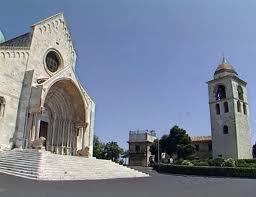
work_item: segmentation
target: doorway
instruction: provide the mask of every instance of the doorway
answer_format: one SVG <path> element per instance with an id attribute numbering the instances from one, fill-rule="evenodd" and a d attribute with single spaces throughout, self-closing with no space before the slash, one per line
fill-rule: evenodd
<path id="1" fill-rule="evenodd" d="M 41 120 L 40 127 L 39 137 L 44 137 L 46 140 L 45 140 L 43 145 L 46 147 L 47 135 L 48 131 L 48 122 L 42 121 Z"/>

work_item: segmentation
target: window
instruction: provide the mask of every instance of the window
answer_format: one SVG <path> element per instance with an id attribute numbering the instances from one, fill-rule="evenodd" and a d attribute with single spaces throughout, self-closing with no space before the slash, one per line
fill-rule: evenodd
<path id="1" fill-rule="evenodd" d="M 137 145 L 136 144 L 135 149 L 136 152 L 140 152 L 140 147 L 141 146 Z"/>
<path id="2" fill-rule="evenodd" d="M 243 111 L 246 116 L 247 114 L 247 108 L 245 103 L 243 103 Z"/>
<path id="3" fill-rule="evenodd" d="M 240 101 L 237 101 L 237 111 L 240 112 L 241 112 L 241 105 Z"/>
<path id="4" fill-rule="evenodd" d="M 216 106 L 216 114 L 220 114 L 220 105 L 218 104 L 216 104 L 215 108 Z"/>
<path id="5" fill-rule="evenodd" d="M 226 98 L 226 94 L 225 87 L 226 86 L 221 85 L 217 86 L 216 96 L 215 94 L 216 100 L 226 99 L 224 98 Z"/>
<path id="6" fill-rule="evenodd" d="M 208 144 L 208 151 L 211 152 L 212 150 L 212 144 Z"/>
<path id="7" fill-rule="evenodd" d="M 199 151 L 199 145 L 197 143 L 195 146 L 196 151 Z"/>
<path id="8" fill-rule="evenodd" d="M 53 73 L 57 71 L 60 65 L 60 60 L 56 52 L 52 51 L 50 51 L 46 56 L 46 65 L 48 70 Z"/>
<path id="9" fill-rule="evenodd" d="M 4 97 L 0 96 L 0 117 L 4 117 L 5 107 L 6 102 Z"/>
<path id="10" fill-rule="evenodd" d="M 226 125 L 224 125 L 223 130 L 223 134 L 228 134 L 228 126 Z"/>
<path id="11" fill-rule="evenodd" d="M 237 88 L 238 94 L 238 98 L 243 101 L 244 99 L 243 94 L 243 90 L 241 86 L 238 86 Z"/>
<path id="12" fill-rule="evenodd" d="M 228 113 L 229 111 L 228 102 L 224 102 L 224 113 Z"/>

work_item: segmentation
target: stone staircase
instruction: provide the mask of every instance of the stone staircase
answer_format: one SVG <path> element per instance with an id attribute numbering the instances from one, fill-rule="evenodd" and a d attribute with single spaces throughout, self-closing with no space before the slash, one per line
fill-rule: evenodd
<path id="1" fill-rule="evenodd" d="M 138 171 L 133 169 L 128 168 L 108 160 L 103 160 L 92 158 L 85 158 L 76 156 L 60 155 L 54 154 L 47 151 L 41 151 L 29 149 L 22 150 L 20 149 L 16 149 L 12 150 L 4 150 L 0 151 L 0 172 L 21 177 L 40 180 L 49 180 L 53 181 L 64 180 L 91 180 L 104 179 L 125 178 L 144 177 L 148 177 L 149 175 Z"/>

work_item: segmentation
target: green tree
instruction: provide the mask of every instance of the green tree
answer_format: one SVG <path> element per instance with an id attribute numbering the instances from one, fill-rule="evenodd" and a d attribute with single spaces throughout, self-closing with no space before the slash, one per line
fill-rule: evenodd
<path id="1" fill-rule="evenodd" d="M 123 153 L 123 149 L 118 146 L 117 142 L 110 141 L 112 142 L 108 142 L 105 146 L 103 152 L 104 158 L 107 159 L 111 160 L 115 162 L 118 162 L 119 156 Z"/>
<path id="2" fill-rule="evenodd" d="M 170 129 L 170 132 L 167 138 L 166 137 L 165 146 L 166 146 L 165 150 L 168 155 L 177 155 L 178 158 L 186 158 L 194 153 L 194 147 L 191 143 L 191 140 L 189 136 L 184 129 L 180 128 L 176 125 Z"/>
<path id="3" fill-rule="evenodd" d="M 152 155 L 155 155 L 155 162 L 158 162 L 158 139 L 157 139 L 151 144 L 150 149 L 150 151 Z M 162 152 L 165 152 L 166 146 L 166 138 L 169 136 L 167 135 L 163 135 L 159 141 L 159 150 L 160 156 Z"/>
<path id="4" fill-rule="evenodd" d="M 93 148 L 93 156 L 97 158 L 98 159 L 104 159 L 104 155 L 103 151 L 104 151 L 105 144 L 101 142 L 98 136 L 94 135 Z"/>

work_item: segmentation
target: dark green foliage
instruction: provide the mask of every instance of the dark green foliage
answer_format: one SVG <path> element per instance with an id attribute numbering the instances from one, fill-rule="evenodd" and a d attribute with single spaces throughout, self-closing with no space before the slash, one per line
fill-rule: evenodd
<path id="1" fill-rule="evenodd" d="M 220 166 L 218 167 L 222 166 L 222 165 L 225 160 L 226 159 L 222 158 L 218 157 L 220 158 L 210 159 L 208 160 L 209 166 Z"/>
<path id="2" fill-rule="evenodd" d="M 241 160 L 236 160 L 235 163 L 237 167 L 252 168 L 256 168 L 256 160 L 254 159 L 239 159 Z"/>
<path id="3" fill-rule="evenodd" d="M 191 143 L 191 140 L 189 136 L 184 129 L 177 127 L 179 126 L 175 126 L 170 129 L 170 131 L 169 135 L 163 135 L 159 142 L 159 146 L 160 154 L 164 152 L 171 156 L 176 155 L 180 160 L 180 158 L 187 159 L 195 152 L 194 147 Z M 156 139 L 155 142 L 151 145 L 150 150 L 153 155 L 156 155 L 156 159 L 157 157 L 158 146 L 158 142 Z"/>
<path id="4" fill-rule="evenodd" d="M 181 164 L 181 165 L 192 166 L 194 165 L 191 161 L 187 160 L 183 160 Z"/>
<path id="5" fill-rule="evenodd" d="M 105 144 L 100 141 L 99 136 L 98 138 L 95 134 L 93 144 L 93 156 L 97 158 L 98 159 L 103 159 L 104 157 L 103 152 Z"/>
<path id="6" fill-rule="evenodd" d="M 194 175 L 211 176 L 215 176 L 234 177 L 241 177 L 252 178 L 256 178 L 256 168 L 245 168 L 225 167 L 219 167 L 199 166 L 189 166 L 175 165 L 165 164 L 161 164 L 159 165 L 155 165 L 153 168 L 159 172 L 166 173 L 181 174 Z"/>
<path id="7" fill-rule="evenodd" d="M 195 165 L 193 166 L 209 166 L 209 164 L 207 160 L 194 160 L 190 161 Z"/>
<path id="8" fill-rule="evenodd" d="M 177 159 L 179 160 L 174 160 L 174 164 L 178 165 L 182 165 L 183 159 Z"/>
<path id="9" fill-rule="evenodd" d="M 182 158 L 186 159 L 193 154 L 194 154 L 195 150 L 194 151 L 194 146 L 192 144 L 188 144 L 186 145 L 178 145 L 177 148 L 177 154 L 178 158 Z"/>
<path id="10" fill-rule="evenodd" d="M 226 160 L 222 163 L 222 167 L 236 167 L 235 160 L 231 158 L 230 158 Z"/>
<path id="11" fill-rule="evenodd" d="M 150 151 L 152 155 L 155 155 L 155 162 L 158 162 L 158 139 L 156 139 L 152 145 L 150 147 Z M 159 152 L 161 156 L 161 153 L 165 152 L 166 142 L 166 138 L 169 136 L 167 135 L 163 135 L 159 141 Z"/>
<path id="12" fill-rule="evenodd" d="M 169 155 L 177 154 L 178 158 L 185 158 L 194 153 L 194 148 L 191 144 L 191 140 L 189 136 L 184 129 L 177 127 L 179 126 L 175 126 L 173 127 L 172 127 L 168 136 L 165 143 L 166 144 L 165 148 L 165 152 Z"/>
<path id="13" fill-rule="evenodd" d="M 123 149 L 122 149 L 118 146 L 117 142 L 109 142 L 106 144 L 102 143 L 98 137 L 96 136 L 94 136 L 93 156 L 97 158 L 98 159 L 104 159 L 111 160 L 117 162 L 119 158 L 120 154 L 122 154 L 123 153 Z"/>
<path id="14" fill-rule="evenodd" d="M 121 153 L 122 155 L 123 151 L 118 145 L 117 142 L 110 141 L 112 142 L 108 142 L 105 146 L 103 151 L 104 159 L 112 160 L 113 161 L 117 162 L 120 155 Z"/>

